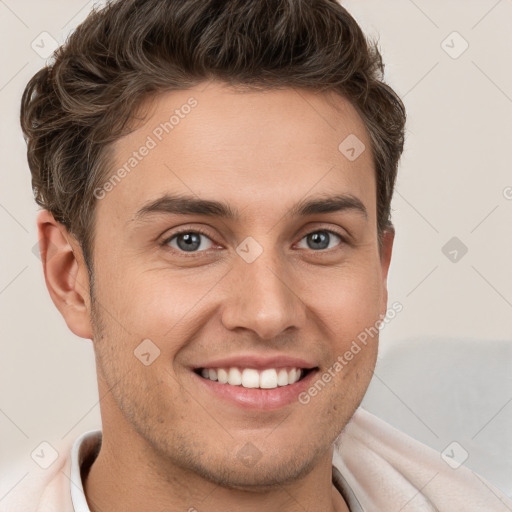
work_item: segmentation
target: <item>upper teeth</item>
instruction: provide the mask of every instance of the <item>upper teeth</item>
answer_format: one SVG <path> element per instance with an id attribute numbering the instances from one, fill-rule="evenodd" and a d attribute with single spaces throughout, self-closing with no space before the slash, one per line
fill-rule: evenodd
<path id="1" fill-rule="evenodd" d="M 219 382 L 223 384 L 240 385 L 246 388 L 259 388 L 270 389 L 295 383 L 302 377 L 302 370 L 298 368 L 281 368 L 279 369 L 271 368 L 260 371 L 250 368 L 246 368 L 242 370 L 236 367 L 228 368 L 202 368 L 201 373 L 202 377 Z"/>

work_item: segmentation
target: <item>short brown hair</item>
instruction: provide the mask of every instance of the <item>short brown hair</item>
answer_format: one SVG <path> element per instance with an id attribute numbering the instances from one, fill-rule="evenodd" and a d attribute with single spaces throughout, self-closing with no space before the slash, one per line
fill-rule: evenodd
<path id="1" fill-rule="evenodd" d="M 367 40 L 354 18 L 335 0 L 114 0 L 99 10 L 94 10 L 55 53 L 53 62 L 34 75 L 24 91 L 21 107 L 21 124 L 27 143 L 27 152 L 36 202 L 46 209 L 74 235 L 81 245 L 89 268 L 92 249 L 95 203 L 93 192 L 109 173 L 109 150 L 114 142 L 129 130 L 130 120 L 144 100 L 162 92 L 189 88 L 202 82 L 214 79 L 233 85 L 266 88 L 301 87 L 318 91 L 335 91 L 349 100 L 364 120 L 371 139 L 377 186 L 377 223 L 380 242 L 383 230 L 391 228 L 390 205 L 404 139 L 405 109 L 399 97 L 382 80 L 384 67 L 377 45 Z"/>

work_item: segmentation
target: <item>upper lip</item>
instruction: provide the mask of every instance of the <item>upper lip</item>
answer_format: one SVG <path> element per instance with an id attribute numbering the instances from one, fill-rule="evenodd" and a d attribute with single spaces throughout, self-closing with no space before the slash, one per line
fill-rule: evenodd
<path id="1" fill-rule="evenodd" d="M 292 367 L 306 369 L 316 368 L 315 364 L 305 359 L 286 355 L 267 356 L 263 355 L 247 355 L 232 356 L 202 363 L 194 366 L 194 369 L 205 368 L 217 368 L 236 367 L 260 369 L 271 368 L 275 368 Z"/>

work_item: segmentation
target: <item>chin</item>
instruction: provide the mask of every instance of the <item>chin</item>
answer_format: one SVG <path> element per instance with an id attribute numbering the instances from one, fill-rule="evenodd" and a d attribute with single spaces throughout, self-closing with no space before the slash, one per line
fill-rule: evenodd
<path id="1" fill-rule="evenodd" d="M 276 458 L 274 453 L 262 454 L 260 459 L 254 462 L 250 461 L 246 458 L 243 463 L 236 455 L 234 460 L 221 460 L 209 459 L 209 464 L 201 463 L 191 469 L 200 476 L 216 485 L 226 488 L 249 492 L 261 492 L 299 480 L 304 477 L 314 468 L 318 457 L 310 457 L 302 450 L 296 450 L 295 453 Z"/>

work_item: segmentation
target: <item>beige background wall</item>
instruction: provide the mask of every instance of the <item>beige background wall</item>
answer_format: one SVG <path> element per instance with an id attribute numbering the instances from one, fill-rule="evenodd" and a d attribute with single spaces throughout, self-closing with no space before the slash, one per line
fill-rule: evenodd
<path id="1" fill-rule="evenodd" d="M 404 99 L 409 115 L 406 144 L 393 205 L 393 213 L 397 234 L 390 276 L 390 304 L 399 300 L 405 309 L 382 332 L 382 354 L 397 342 L 422 338 L 468 338 L 486 343 L 512 339 L 512 74 L 510 63 L 512 52 L 512 2 L 508 0 L 435 1 L 417 0 L 351 0 L 344 3 L 371 36 L 379 34 L 389 82 Z M 41 55 L 52 45 L 52 37 L 61 44 L 70 30 L 84 18 L 94 3 L 81 0 L 22 1 L 0 0 L 0 65 L 1 151 L 0 224 L 1 228 L 0 275 L 1 354 L 0 361 L 0 475 L 10 467 L 14 458 L 30 461 L 30 452 L 45 439 L 57 446 L 100 424 L 91 341 L 81 340 L 70 333 L 50 300 L 44 285 L 40 262 L 34 251 L 36 240 L 35 217 L 37 210 L 32 198 L 24 143 L 18 125 L 19 98 L 26 82 L 45 62 Z M 10 477 L 14 486 L 24 473 Z M 492 376 L 492 367 L 482 368 Z"/>

